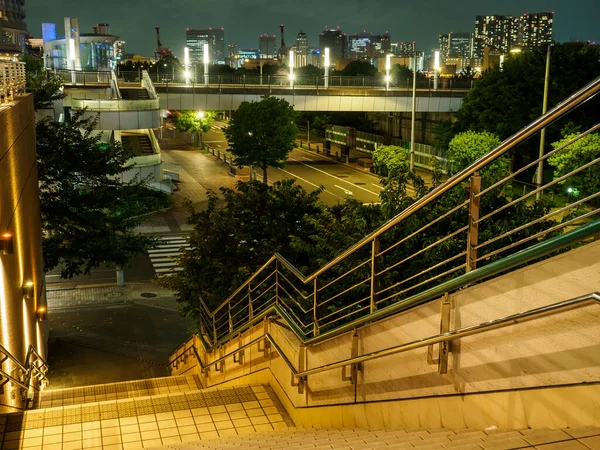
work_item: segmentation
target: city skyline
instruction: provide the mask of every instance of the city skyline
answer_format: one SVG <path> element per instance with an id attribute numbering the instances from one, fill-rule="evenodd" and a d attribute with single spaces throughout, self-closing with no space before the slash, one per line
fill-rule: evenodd
<path id="1" fill-rule="evenodd" d="M 112 33 L 127 41 L 127 52 L 151 56 L 156 46 L 154 26 L 160 26 L 163 45 L 170 47 L 177 56 L 183 56 L 186 28 L 201 29 L 211 27 L 225 27 L 225 43 L 244 48 L 257 47 L 259 34 L 267 33 L 279 37 L 279 23 L 286 23 L 286 44 L 293 45 L 300 30 L 306 32 L 310 47 L 318 47 L 320 34 L 326 25 L 333 29 L 338 26 L 348 35 L 366 30 L 375 34 L 391 33 L 392 42 L 416 40 L 419 49 L 427 51 L 438 47 L 438 34 L 449 32 L 473 32 L 476 15 L 507 14 L 518 15 L 529 12 L 553 11 L 555 15 L 554 39 L 558 41 L 579 40 L 600 41 L 600 30 L 596 25 L 600 19 L 600 4 L 595 0 L 583 0 L 575 4 L 564 0 L 518 2 L 514 0 L 506 0 L 501 8 L 491 1 L 465 0 L 459 9 L 445 2 L 435 1 L 420 5 L 400 6 L 386 0 L 367 10 L 371 13 L 360 12 L 363 3 L 353 0 L 342 8 L 333 1 L 319 3 L 309 0 L 300 5 L 285 1 L 273 7 L 261 0 L 253 3 L 227 0 L 205 2 L 202 8 L 186 1 L 174 10 L 173 4 L 151 0 L 144 1 L 144 9 L 140 10 L 136 2 L 118 3 L 114 0 L 106 0 L 101 11 L 96 11 L 75 0 L 62 0 L 61 7 L 48 11 L 43 0 L 28 0 L 26 4 L 28 29 L 33 37 L 41 36 L 41 22 L 61 22 L 65 16 L 78 17 L 82 28 L 87 29 L 98 23 L 110 23 Z M 206 15 L 206 10 L 215 11 Z"/>

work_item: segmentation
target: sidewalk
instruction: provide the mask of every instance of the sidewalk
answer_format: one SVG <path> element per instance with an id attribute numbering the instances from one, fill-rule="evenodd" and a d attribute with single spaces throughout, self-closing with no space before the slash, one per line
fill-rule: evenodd
<path id="1" fill-rule="evenodd" d="M 129 283 L 122 287 L 118 287 L 114 284 L 98 285 L 91 285 L 83 287 L 58 288 L 47 290 L 48 311 L 63 309 L 93 307 L 124 304 L 132 304 L 174 311 L 178 311 L 178 305 L 174 292 L 149 283 Z"/>

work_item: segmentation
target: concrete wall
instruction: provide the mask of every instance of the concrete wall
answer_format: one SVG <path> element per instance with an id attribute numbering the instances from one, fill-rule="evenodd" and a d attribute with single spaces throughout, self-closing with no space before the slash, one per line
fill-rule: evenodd
<path id="1" fill-rule="evenodd" d="M 405 140 L 410 140 L 412 116 L 410 112 L 397 112 L 393 113 L 378 113 L 368 114 L 368 117 L 374 121 L 379 134 L 391 137 L 401 137 Z M 445 112 L 420 112 L 415 115 L 415 142 L 428 145 L 432 145 L 435 138 L 435 134 L 432 129 L 432 125 L 440 121 L 453 120 L 455 113 Z"/>
<path id="2" fill-rule="evenodd" d="M 22 363 L 24 364 L 29 345 L 33 345 L 42 356 L 46 355 L 46 322 L 37 320 L 36 311 L 46 308 L 45 290 L 41 241 L 41 226 L 37 166 L 35 144 L 35 116 L 32 97 L 27 95 L 10 104 L 0 106 L 0 234 L 8 232 L 14 235 L 14 254 L 4 256 L 0 251 L 0 343 Z M 23 407 L 19 392 L 10 382 L 4 388 L 4 394 L 0 394 L 0 411 Z M 34 283 L 34 294 L 32 298 L 26 298 L 23 293 L 23 285 L 30 281 Z M 3 362 L 2 369 L 8 371 L 13 369 L 10 362 Z"/>
<path id="3" fill-rule="evenodd" d="M 447 374 L 438 374 L 437 365 L 427 365 L 427 347 L 365 362 L 356 385 L 342 379 L 342 368 L 309 377 L 306 390 L 301 394 L 291 384 L 291 373 L 280 356 L 274 351 L 263 353 L 254 345 L 245 351 L 242 365 L 226 359 L 224 371 L 216 372 L 213 367 L 203 380 L 207 386 L 237 383 L 270 382 L 299 426 L 331 426 L 484 428 L 493 425 L 503 428 L 600 426 L 600 417 L 596 412 L 600 403 L 600 305 L 594 304 L 545 318 L 454 341 Z M 579 296 L 600 291 L 600 242 L 596 241 L 566 253 L 451 294 L 452 311 L 450 329 L 458 329 Z M 390 318 L 369 324 L 357 330 L 359 355 L 439 334 L 441 298 Z M 297 367 L 311 368 L 349 358 L 351 354 L 352 332 L 306 348 L 304 357 L 300 356 L 300 344 L 292 333 L 273 322 L 267 328 L 290 361 Z M 262 323 L 212 354 L 202 355 L 204 362 L 211 361 L 264 334 L 265 327 Z M 177 370 L 193 370 L 193 361 L 189 361 Z"/>

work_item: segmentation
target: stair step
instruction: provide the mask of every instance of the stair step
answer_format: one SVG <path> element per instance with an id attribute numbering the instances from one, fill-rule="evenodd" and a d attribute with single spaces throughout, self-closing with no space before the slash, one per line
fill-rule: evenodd
<path id="1" fill-rule="evenodd" d="M 187 391 L 195 391 L 203 388 L 197 375 L 165 377 L 97 385 L 85 386 L 55 390 L 47 390 L 41 393 L 39 401 L 39 408 L 46 408 L 91 403 L 103 401 L 141 397 Z"/>
<path id="2" fill-rule="evenodd" d="M 196 442 L 212 438 L 233 439 L 241 435 L 287 428 L 294 425 L 269 386 L 256 385 L 188 391 L 143 397 L 139 397 L 26 411 L 22 413 L 0 415 L 0 449 L 31 448 L 42 449 L 51 448 L 107 448 L 111 444 L 121 445 L 123 449 L 149 447 Z"/>

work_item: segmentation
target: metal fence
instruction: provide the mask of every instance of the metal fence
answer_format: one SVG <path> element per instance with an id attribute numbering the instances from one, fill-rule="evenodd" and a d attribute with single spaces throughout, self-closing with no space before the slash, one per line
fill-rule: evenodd
<path id="1" fill-rule="evenodd" d="M 577 141 L 600 130 L 600 123 L 590 127 L 544 155 L 511 173 L 503 162 L 509 152 L 582 104 L 600 91 L 599 77 L 491 151 L 406 208 L 395 217 L 309 275 L 305 275 L 282 255 L 276 253 L 212 312 L 205 305 L 200 308 L 201 337 L 211 346 L 218 345 L 275 311 L 287 319 L 306 343 L 316 342 L 401 310 L 409 308 L 489 277 L 553 253 L 600 232 L 600 186 L 584 182 L 598 170 L 599 157 L 577 160 L 568 171 L 523 194 L 510 188 L 516 177 L 557 155 L 568 154 Z M 561 202 L 549 206 L 547 198 L 567 192 L 566 187 L 579 184 L 579 195 L 565 195 Z M 539 195 L 542 202 L 534 201 Z"/>
<path id="2" fill-rule="evenodd" d="M 154 73 L 148 74 L 153 83 L 183 86 L 200 87 L 204 86 L 217 87 L 233 86 L 254 87 L 294 87 L 298 89 L 325 89 L 326 83 L 330 89 L 341 88 L 386 89 L 386 82 L 384 76 L 331 76 L 327 77 L 321 76 L 296 76 L 291 84 L 288 75 L 245 75 L 230 74 L 222 75 L 210 74 L 205 78 L 204 74 L 199 74 L 186 81 L 183 72 L 177 72 Z M 472 79 L 445 79 L 443 83 L 439 83 L 438 90 L 447 92 L 458 91 L 463 92 L 472 88 Z M 412 91 L 412 79 L 393 79 L 389 86 L 389 90 Z M 118 76 L 125 82 L 139 82 L 140 75 L 137 71 L 133 72 L 121 71 Z M 417 90 L 434 91 L 434 84 L 432 79 L 417 79 Z"/>
<path id="3" fill-rule="evenodd" d="M 26 84 L 26 80 L 25 63 L 21 62 L 5 61 L 0 61 L 0 104 L 2 103 L 11 101 L 25 92 Z"/>

